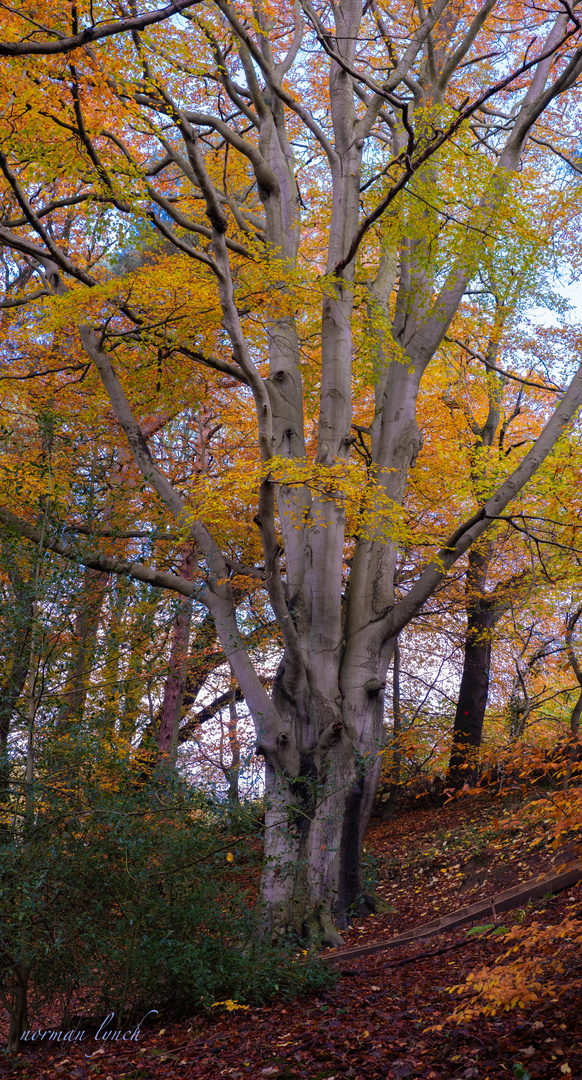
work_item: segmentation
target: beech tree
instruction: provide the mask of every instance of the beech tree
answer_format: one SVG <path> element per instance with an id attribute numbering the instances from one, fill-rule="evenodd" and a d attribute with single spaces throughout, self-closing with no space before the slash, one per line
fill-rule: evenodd
<path id="1" fill-rule="evenodd" d="M 134 530 L 146 520 L 163 543 L 157 566 L 120 552 L 114 528 L 85 527 L 83 544 L 71 541 L 66 525 L 66 493 L 53 483 L 42 523 L 16 483 L 5 477 L 1 522 L 22 537 L 92 570 L 125 575 L 204 605 L 255 724 L 258 751 L 265 759 L 266 828 L 261 903 L 267 933 L 322 931 L 327 944 L 337 944 L 354 908 L 374 904 L 361 895 L 360 852 L 381 765 L 385 679 L 398 635 L 546 459 L 582 402 L 582 371 L 574 348 L 574 376 L 535 442 L 450 536 L 435 536 L 432 553 L 397 602 L 393 582 L 403 527 L 399 509 L 423 439 L 415 418 L 418 390 L 477 272 L 511 222 L 511 208 L 527 180 L 528 154 L 548 161 L 548 199 L 554 155 L 570 156 L 575 138 L 567 113 L 576 112 L 582 63 L 581 5 L 552 0 L 546 8 L 435 0 L 434 5 L 347 0 L 321 5 L 216 1 L 173 5 L 161 14 L 123 18 L 106 4 L 60 12 L 47 2 L 11 15 L 1 60 L 2 208 L 0 239 L 4 251 L 3 354 L 13 380 L 45 378 L 52 394 L 90 393 L 79 412 L 98 453 L 102 427 L 123 433 L 142 502 Z M 147 439 L 144 430 L 163 406 L 192 419 L 203 395 L 219 393 L 240 418 L 253 414 L 238 448 L 239 466 L 225 459 L 226 485 L 247 493 L 240 501 L 260 536 L 262 557 L 246 563 L 229 542 L 228 493 L 222 495 L 222 517 L 201 479 L 169 459 L 161 437 Z M 265 590 L 283 644 L 272 695 L 265 689 L 237 621 L 236 584 L 247 579 Z M 167 745 L 173 740 L 184 673 L 177 662 L 163 711 Z M 135 262 L 114 260 L 120 240 L 144 253 Z"/>

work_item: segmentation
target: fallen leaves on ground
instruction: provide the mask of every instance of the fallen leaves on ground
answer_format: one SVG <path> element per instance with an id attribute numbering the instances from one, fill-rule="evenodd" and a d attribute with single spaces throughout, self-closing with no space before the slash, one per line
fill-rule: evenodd
<path id="1" fill-rule="evenodd" d="M 28 1046 L 16 1057 L 0 1064 L 0 1076 L 31 1080 L 57 1076 L 88 1080 L 216 1080 L 223 1077 L 229 1080 L 402 1080 L 558 1080 L 582 1077 L 582 1029 L 578 994 L 568 991 L 568 972 L 564 973 L 565 990 L 559 1000 L 455 1025 L 448 1022 L 453 1006 L 450 988 L 463 982 L 472 970 L 492 963 L 504 950 L 503 938 L 478 935 L 466 937 L 466 927 L 442 936 L 350 962 L 336 985 L 321 996 L 260 1008 L 239 1009 L 227 1000 L 208 1015 L 196 1016 L 185 1022 L 144 1027 L 139 1044 L 104 1044 L 97 1055 L 92 1044 L 58 1046 Z M 530 829 L 505 829 L 498 800 L 488 798 L 454 803 L 445 808 L 410 812 L 386 823 L 374 823 L 366 838 L 367 853 L 374 856 L 378 893 L 396 909 L 353 926 L 346 936 L 346 947 L 387 937 L 552 869 L 553 855 Z M 547 928 L 576 913 L 582 904 L 581 884 L 543 903 L 503 915 L 507 926 L 527 926 L 530 919 Z M 439 948 L 467 941 L 463 947 L 438 954 Z M 395 966 L 406 957 L 413 962 Z"/>

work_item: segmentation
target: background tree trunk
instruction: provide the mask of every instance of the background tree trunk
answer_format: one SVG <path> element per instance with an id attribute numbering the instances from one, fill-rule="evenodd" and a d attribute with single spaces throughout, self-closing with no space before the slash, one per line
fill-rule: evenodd
<path id="1" fill-rule="evenodd" d="M 393 723 L 391 757 L 390 782 L 390 791 L 384 807 L 383 817 L 391 817 L 396 813 L 399 795 L 402 760 L 402 720 L 400 694 L 400 646 L 397 638 L 394 648 L 392 688 L 392 703 Z"/>
<path id="2" fill-rule="evenodd" d="M 169 671 L 165 684 L 162 704 L 158 716 L 158 748 L 161 754 L 166 755 L 171 766 L 175 765 L 178 748 L 179 731 L 182 709 L 187 682 L 189 641 L 192 616 L 192 603 L 186 600 L 176 615 L 173 623 L 169 664 Z M 195 554 L 190 544 L 183 554 L 181 565 L 181 574 L 187 581 L 192 579 Z"/>
<path id="3" fill-rule="evenodd" d="M 32 567 L 29 580 L 25 579 L 16 562 L 10 545 L 5 542 L 2 547 L 4 565 L 11 585 L 13 600 L 4 610 L 4 636 L 5 646 L 3 670 L 0 680 L 0 802 L 8 798 L 10 775 L 10 763 L 8 753 L 8 741 L 18 702 L 25 688 L 31 660 L 34 617 L 35 573 Z"/>
<path id="4" fill-rule="evenodd" d="M 61 725 L 68 722 L 80 723 L 83 719 L 90 679 L 92 672 L 99 625 L 109 580 L 109 576 L 86 567 L 83 576 L 82 585 L 78 595 L 69 671 L 63 692 L 63 711 L 59 722 Z"/>
<path id="5" fill-rule="evenodd" d="M 483 575 L 483 568 L 481 558 L 471 551 L 469 559 L 477 573 L 467 574 L 467 591 L 470 590 L 467 608 L 467 630 L 464 649 L 464 663 L 453 729 L 453 745 L 450 758 L 447 784 L 457 787 L 475 782 L 477 775 L 476 753 L 481 745 L 482 733 L 488 697 L 491 653 L 491 634 L 494 623 L 492 607 L 488 600 L 474 593 L 474 588 Z"/>

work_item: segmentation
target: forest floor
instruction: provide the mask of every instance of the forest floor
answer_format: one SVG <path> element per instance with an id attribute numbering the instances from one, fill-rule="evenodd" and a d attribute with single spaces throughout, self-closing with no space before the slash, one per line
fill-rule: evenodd
<path id="1" fill-rule="evenodd" d="M 516 1080 L 582 1080 L 582 1007 L 578 990 L 568 984 L 575 972 L 563 972 L 564 992 L 526 1007 L 457 1024 L 449 1021 L 456 999 L 448 988 L 462 982 L 471 970 L 494 961 L 505 949 L 501 938 L 468 936 L 466 926 L 443 935 L 349 961 L 334 987 L 296 1001 L 196 1016 L 185 1022 L 145 1027 L 138 1042 L 103 1044 L 88 1058 L 88 1045 L 26 1046 L 18 1056 L 0 1066 L 0 1076 L 31 1080 L 59 1077 L 81 1080 L 219 1080 L 300 1080 L 499 1080 L 504 1077 Z M 366 839 L 366 854 L 373 887 L 395 910 L 355 924 L 345 938 L 345 948 L 384 939 L 552 870 L 556 860 L 539 829 L 522 820 L 516 804 L 490 796 L 460 799 L 440 808 L 413 810 L 386 822 L 373 822 Z M 582 883 L 555 896 L 503 914 L 503 925 L 554 924 L 582 908 Z"/>

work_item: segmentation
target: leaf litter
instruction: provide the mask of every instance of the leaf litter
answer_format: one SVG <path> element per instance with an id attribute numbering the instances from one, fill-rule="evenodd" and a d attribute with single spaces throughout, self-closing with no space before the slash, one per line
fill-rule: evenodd
<path id="1" fill-rule="evenodd" d="M 449 988 L 462 983 L 473 969 L 492 963 L 504 951 L 503 936 L 488 932 L 488 926 L 476 926 L 474 935 L 469 926 L 353 962 L 328 991 L 294 1001 L 244 1009 L 229 1001 L 180 1023 L 159 1022 L 143 1028 L 139 1046 L 110 1042 L 88 1058 L 86 1045 L 51 1046 L 27 1045 L 13 1058 L 0 1061 L 0 1077 L 36 1080 L 57 1076 L 79 1080 L 220 1080 L 300 1080 L 499 1080 L 504 1077 L 520 1080 L 582 1078 L 582 1017 L 577 989 L 568 987 L 570 971 L 563 972 L 564 988 L 558 999 L 546 999 L 523 1008 L 453 1024 L 449 1020 L 454 1005 Z M 510 812 L 500 821 L 500 800 L 488 796 L 455 801 L 447 806 L 406 812 L 388 822 L 373 822 L 365 841 L 374 868 L 376 893 L 394 909 L 355 923 L 345 937 L 345 948 L 386 938 L 552 869 L 554 854 L 528 828 L 512 828 Z M 503 915 L 503 926 L 526 925 L 530 919 L 547 928 L 582 906 L 581 884 L 549 899 Z"/>

